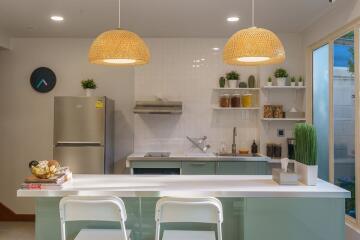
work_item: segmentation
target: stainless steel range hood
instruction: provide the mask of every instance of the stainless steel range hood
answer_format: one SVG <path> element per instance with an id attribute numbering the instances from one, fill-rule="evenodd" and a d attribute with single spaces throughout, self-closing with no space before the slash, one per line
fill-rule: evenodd
<path id="1" fill-rule="evenodd" d="M 136 105 L 133 111 L 134 113 L 139 114 L 182 114 L 182 102 L 178 101 L 136 101 Z"/>

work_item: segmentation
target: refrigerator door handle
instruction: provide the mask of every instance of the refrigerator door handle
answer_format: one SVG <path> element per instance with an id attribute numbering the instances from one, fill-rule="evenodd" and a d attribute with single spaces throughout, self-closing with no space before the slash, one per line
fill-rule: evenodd
<path id="1" fill-rule="evenodd" d="M 102 146 L 101 142 L 97 142 L 96 140 L 96 142 L 80 141 L 58 141 L 56 144 L 56 146 Z"/>

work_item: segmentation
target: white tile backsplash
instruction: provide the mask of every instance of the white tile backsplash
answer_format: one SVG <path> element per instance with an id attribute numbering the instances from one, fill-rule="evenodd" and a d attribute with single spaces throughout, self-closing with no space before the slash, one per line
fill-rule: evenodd
<path id="1" fill-rule="evenodd" d="M 179 100 L 183 102 L 183 115 L 135 115 L 135 140 L 134 147 L 136 152 L 156 151 L 189 152 L 198 151 L 191 146 L 185 136 L 195 137 L 208 136 L 208 141 L 212 146 L 211 151 L 218 151 L 221 143 L 225 142 L 230 150 L 232 139 L 232 129 L 235 125 L 238 129 L 237 146 L 243 148 L 250 148 L 254 138 L 259 144 L 262 129 L 258 114 L 262 114 L 262 111 L 214 111 L 211 106 L 217 103 L 218 93 L 212 89 L 218 86 L 218 78 L 231 70 L 239 71 L 242 80 L 247 81 L 248 76 L 252 74 L 259 80 L 266 81 L 268 74 L 273 72 L 274 66 L 261 68 L 251 67 L 243 67 L 224 65 L 222 58 L 222 49 L 227 39 L 211 38 L 145 38 L 151 52 L 151 60 L 150 64 L 135 69 L 135 100 L 148 100 L 153 99 L 157 96 L 171 100 Z M 288 60 L 290 64 L 296 63 L 296 67 L 288 65 L 289 69 L 297 75 L 303 72 L 303 67 L 301 53 L 302 47 L 297 34 L 287 34 L 283 36 L 284 45 L 293 48 L 287 52 Z M 269 131 L 262 140 L 274 137 L 273 131 Z M 220 47 L 220 52 L 212 51 L 214 46 Z"/>

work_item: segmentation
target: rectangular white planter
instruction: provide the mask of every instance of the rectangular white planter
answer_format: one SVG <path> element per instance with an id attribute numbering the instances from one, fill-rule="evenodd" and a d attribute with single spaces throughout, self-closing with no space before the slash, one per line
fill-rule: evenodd
<path id="1" fill-rule="evenodd" d="M 295 171 L 299 176 L 299 181 L 307 185 L 311 186 L 315 186 L 317 182 L 318 174 L 318 166 L 311 166 L 303 164 L 299 162 L 295 161 Z"/>

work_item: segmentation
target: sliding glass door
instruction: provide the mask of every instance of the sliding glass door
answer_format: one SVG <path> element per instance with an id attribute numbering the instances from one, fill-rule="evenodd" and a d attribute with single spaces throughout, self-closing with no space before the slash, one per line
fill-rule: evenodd
<path id="1" fill-rule="evenodd" d="M 341 33 L 332 35 L 326 40 L 319 44 L 315 47 L 311 47 L 311 54 L 312 69 L 311 74 L 312 82 L 312 121 L 317 130 L 319 177 L 323 179 L 331 182 L 351 192 L 352 197 L 346 200 L 345 213 L 360 225 L 359 211 L 360 197 L 360 132 L 359 63 L 359 57 L 360 53 L 359 48 L 359 23 L 349 30 Z"/>
<path id="2" fill-rule="evenodd" d="M 333 124 L 334 174 L 334 183 L 339 186 L 346 189 L 352 193 L 352 198 L 346 200 L 346 214 L 354 218 L 356 217 L 355 204 L 355 88 L 354 65 L 354 31 L 352 31 L 338 38 L 334 41 L 333 54 Z"/>
<path id="3" fill-rule="evenodd" d="M 327 44 L 313 51 L 313 119 L 313 123 L 317 130 L 318 154 L 317 152 L 318 157 L 319 175 L 320 178 L 327 181 L 329 180 L 329 112 L 329 44 Z"/>

